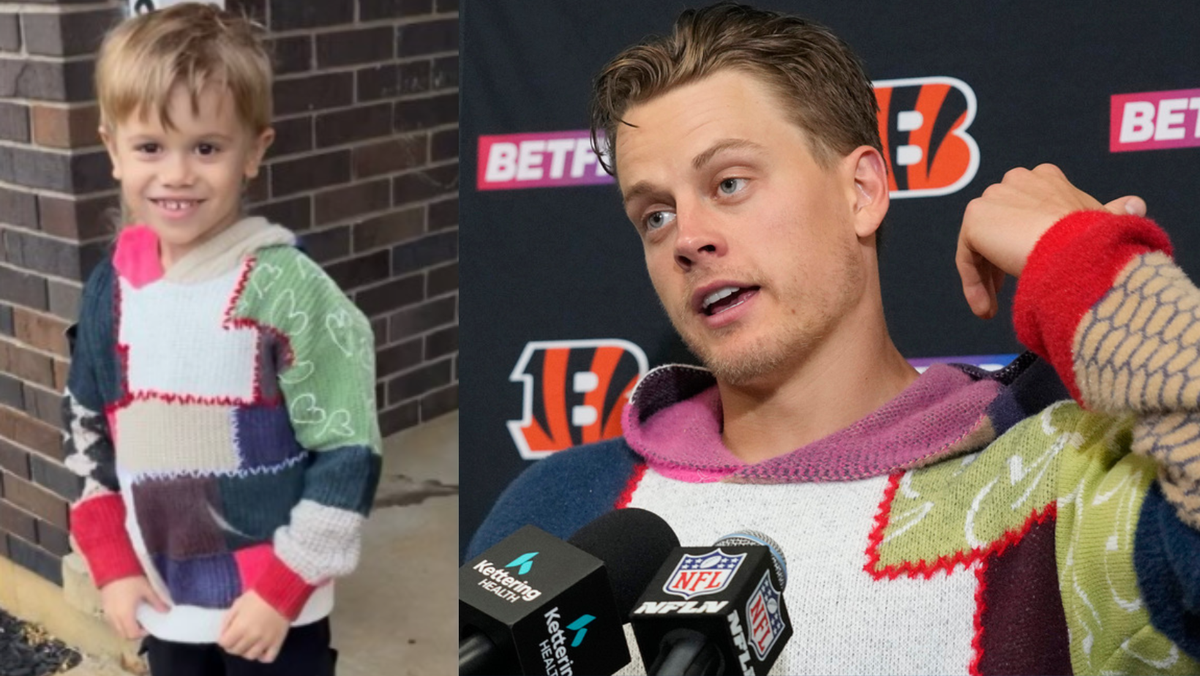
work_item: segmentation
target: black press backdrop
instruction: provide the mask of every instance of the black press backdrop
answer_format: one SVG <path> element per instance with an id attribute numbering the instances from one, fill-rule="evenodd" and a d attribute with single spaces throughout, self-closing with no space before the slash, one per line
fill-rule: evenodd
<path id="1" fill-rule="evenodd" d="M 616 433 L 622 392 L 648 366 L 691 359 L 661 312 L 644 269 L 640 241 L 624 215 L 613 183 L 595 183 L 594 164 L 575 164 L 576 145 L 553 138 L 579 138 L 586 125 L 591 78 L 613 54 L 644 37 L 666 32 L 679 11 L 699 3 L 644 0 L 463 0 L 462 17 L 461 214 L 461 546 L 465 546 L 502 489 L 537 456 Z M 1079 186 L 1104 201 L 1130 192 L 1146 197 L 1151 213 L 1173 236 L 1178 261 L 1194 278 L 1200 269 L 1200 147 L 1155 148 L 1168 143 L 1143 143 L 1140 150 L 1112 152 L 1113 96 L 1181 90 L 1200 98 L 1200 4 L 1188 1 L 1048 3 L 1037 0 L 994 2 L 818 2 L 766 0 L 763 7 L 798 13 L 828 25 L 857 50 L 878 90 L 888 89 L 889 163 L 910 196 L 892 200 L 882 253 L 884 299 L 892 334 L 901 351 L 912 359 L 988 355 L 991 362 L 1020 351 L 1009 320 L 1010 280 L 1001 317 L 987 323 L 974 318 L 963 300 L 953 262 L 956 234 L 965 205 L 1011 168 L 1053 161 Z M 1196 110 L 1169 106 L 1159 139 L 1183 135 L 1175 144 L 1200 143 Z M 953 130 L 968 134 L 977 144 L 977 166 L 971 176 L 970 148 Z M 518 167 L 520 141 L 536 141 Z M 1147 135 L 1145 124 L 1130 127 L 1133 139 Z M 1174 97 L 1148 93 L 1147 101 Z M 913 150 L 924 156 L 911 166 Z"/>

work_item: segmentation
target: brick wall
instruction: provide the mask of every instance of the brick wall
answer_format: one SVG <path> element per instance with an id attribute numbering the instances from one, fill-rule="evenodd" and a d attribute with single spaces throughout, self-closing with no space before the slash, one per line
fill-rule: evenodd
<path id="1" fill-rule="evenodd" d="M 278 71 L 275 92 L 277 141 L 260 176 L 249 188 L 250 209 L 297 231 L 310 254 L 322 264 L 372 320 L 378 347 L 380 423 L 385 436 L 457 409 L 458 0 L 227 0 L 227 7 L 249 13 L 269 28 Z M 60 559 L 69 551 L 67 501 L 77 496 L 80 483 L 62 464 L 59 403 L 69 361 L 63 331 L 77 316 L 81 283 L 111 242 L 112 228 L 107 212 L 116 204 L 116 186 L 95 131 L 98 119 L 92 84 L 94 55 L 104 31 L 123 15 L 124 2 L 85 0 L 0 0 L 0 554 L 61 585 Z"/>

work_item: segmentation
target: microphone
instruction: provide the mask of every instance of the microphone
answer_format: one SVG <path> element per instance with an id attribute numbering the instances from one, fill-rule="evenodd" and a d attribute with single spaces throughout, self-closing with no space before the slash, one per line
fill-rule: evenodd
<path id="1" fill-rule="evenodd" d="M 783 596 L 787 576 L 785 558 L 774 540 L 756 531 L 743 531 L 722 538 L 710 547 L 689 547 L 676 549 L 651 582 L 631 616 L 636 641 L 650 676 L 710 676 L 721 674 L 766 675 L 793 633 Z"/>
<path id="2" fill-rule="evenodd" d="M 608 512 L 580 529 L 566 543 L 529 524 L 460 567 L 460 675 L 612 674 L 631 661 L 623 628 L 636 599 L 668 556 L 679 544 L 676 534 L 660 516 L 641 509 L 627 508 Z"/>

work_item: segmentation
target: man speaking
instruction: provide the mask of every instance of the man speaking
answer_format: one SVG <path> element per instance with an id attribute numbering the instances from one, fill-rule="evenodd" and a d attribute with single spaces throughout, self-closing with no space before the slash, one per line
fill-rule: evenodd
<path id="1" fill-rule="evenodd" d="M 676 330 L 707 368 L 664 366 L 650 371 L 633 391 L 623 417 L 624 437 L 555 454 L 533 466 L 508 488 L 472 541 L 468 559 L 527 523 L 563 538 L 606 511 L 634 505 L 662 515 L 685 544 L 700 545 L 747 526 L 772 534 L 788 557 L 786 601 L 795 632 L 771 673 L 1200 673 L 1198 624 L 1200 533 L 1200 293 L 1170 259 L 1170 244 L 1136 197 L 1101 204 L 1048 165 L 1012 171 L 966 208 L 956 260 L 968 304 L 983 319 L 997 312 L 996 291 L 1007 274 L 1019 278 L 1013 313 L 1019 339 L 1033 351 L 997 373 L 939 364 L 918 375 L 893 345 L 884 320 L 876 242 L 890 201 L 872 85 L 847 46 L 821 26 L 793 17 L 726 4 L 681 14 L 670 36 L 624 50 L 601 71 L 593 91 L 593 131 L 618 182 L 626 213 L 642 238 L 648 274 Z"/>

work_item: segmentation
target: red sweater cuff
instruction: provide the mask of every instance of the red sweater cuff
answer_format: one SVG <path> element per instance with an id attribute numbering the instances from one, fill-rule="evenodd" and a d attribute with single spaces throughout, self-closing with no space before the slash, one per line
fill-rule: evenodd
<path id="1" fill-rule="evenodd" d="M 119 494 L 109 494 L 90 498 L 76 505 L 71 511 L 71 531 L 80 550 L 87 562 L 97 589 L 117 579 L 145 575 L 125 528 L 126 508 Z"/>
<path id="2" fill-rule="evenodd" d="M 1074 398 L 1081 402 L 1080 392 L 1075 380 L 1072 349 L 1075 332 L 1085 313 L 1107 294 L 1119 273 L 1133 257 L 1155 251 L 1171 254 L 1171 246 L 1166 233 L 1151 221 L 1142 217 L 1115 215 L 1105 211 L 1079 211 L 1064 217 L 1041 237 L 1031 253 L 1019 279 L 1014 301 L 1014 322 L 1018 339 L 1031 350 L 1050 361 Z"/>
<path id="3" fill-rule="evenodd" d="M 269 604 L 290 620 L 294 621 L 298 616 L 316 587 L 309 584 L 272 552 L 270 559 L 255 583 L 252 589 Z"/>

